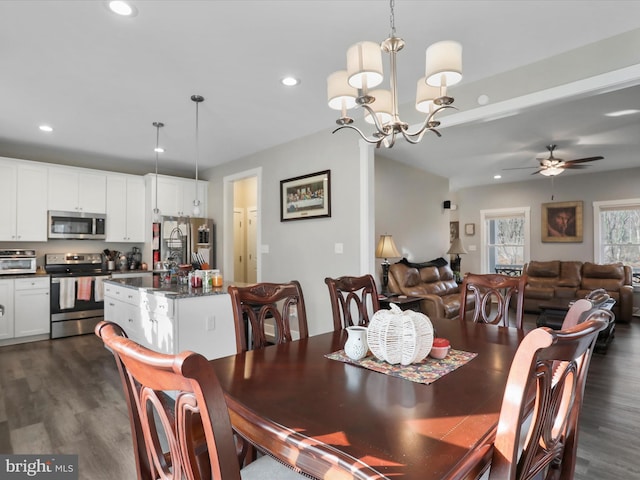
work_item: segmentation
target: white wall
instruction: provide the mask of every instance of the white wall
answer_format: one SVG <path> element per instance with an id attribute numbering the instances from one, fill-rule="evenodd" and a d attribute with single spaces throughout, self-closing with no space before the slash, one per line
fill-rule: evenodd
<path id="1" fill-rule="evenodd" d="M 637 198 L 640 192 L 640 168 L 599 173 L 559 176 L 554 178 L 553 183 L 550 178 L 537 178 L 530 181 L 461 189 L 457 194 L 457 199 L 462 241 L 469 253 L 461 257 L 466 271 L 481 272 L 479 230 L 480 210 L 531 206 L 531 259 L 543 261 L 557 259 L 566 260 L 593 261 L 594 244 L 593 239 L 593 201 L 599 201 L 632 198 Z M 541 238 L 541 204 L 555 202 L 576 201 L 583 200 L 583 243 L 542 243 Z M 471 237 L 464 234 L 464 223 L 476 223 L 476 235 Z M 475 252 L 469 251 L 469 245 L 476 245 L 479 249 Z"/>
<path id="2" fill-rule="evenodd" d="M 223 240 L 223 178 L 262 166 L 261 205 L 262 246 L 268 246 L 269 253 L 261 253 L 262 267 L 260 281 L 286 282 L 292 280 L 300 281 L 305 297 L 310 336 L 333 329 L 328 290 L 323 278 L 359 273 L 361 268 L 360 261 L 360 151 L 356 135 L 333 135 L 328 131 L 291 142 L 203 172 L 203 178 L 209 180 L 209 214 L 217 224 L 218 264 L 222 264 Z M 280 222 L 280 181 L 285 179 L 331 169 L 331 217 L 284 222 Z M 343 243 L 344 254 L 334 253 L 334 243 Z"/>
<path id="3" fill-rule="evenodd" d="M 443 202 L 448 199 L 449 181 L 446 179 L 386 158 L 378 153 L 375 162 L 375 219 L 376 241 L 383 233 L 391 234 L 399 251 L 411 261 L 421 262 L 440 257 L 448 258 L 445 252 L 449 249 L 449 232 L 450 210 L 443 209 Z M 378 281 L 381 276 L 380 268 L 378 263 Z M 390 259 L 392 263 L 400 259 Z"/>

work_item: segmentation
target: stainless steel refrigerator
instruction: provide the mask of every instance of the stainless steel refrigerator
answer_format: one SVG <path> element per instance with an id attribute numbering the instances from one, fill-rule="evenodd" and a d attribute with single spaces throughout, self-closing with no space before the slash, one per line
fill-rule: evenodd
<path id="1" fill-rule="evenodd" d="M 163 217 L 160 228 L 160 257 L 163 261 L 174 262 L 178 264 L 193 264 L 198 266 L 202 263 L 207 263 L 210 269 L 216 268 L 215 235 L 215 225 L 211 219 L 203 218 L 171 217 Z"/>

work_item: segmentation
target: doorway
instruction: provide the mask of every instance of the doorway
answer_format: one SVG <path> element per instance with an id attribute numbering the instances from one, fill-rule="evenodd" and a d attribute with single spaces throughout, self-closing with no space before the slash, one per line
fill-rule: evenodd
<path id="1" fill-rule="evenodd" d="M 261 233 L 260 220 L 260 192 L 261 169 L 257 169 L 224 178 L 224 207 L 223 266 L 225 278 L 236 282 L 255 283 L 259 281 L 261 263 L 258 248 Z"/>

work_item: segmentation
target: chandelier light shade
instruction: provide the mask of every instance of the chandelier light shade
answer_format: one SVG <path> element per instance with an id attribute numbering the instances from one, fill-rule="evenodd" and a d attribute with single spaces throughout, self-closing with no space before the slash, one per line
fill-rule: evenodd
<path id="1" fill-rule="evenodd" d="M 447 95 L 447 87 L 454 85 L 462 79 L 462 46 L 457 42 L 448 40 L 435 43 L 427 48 L 425 75 L 421 80 L 424 87 L 419 83 L 416 98 L 416 110 L 428 114 L 421 126 L 416 131 L 409 131 L 409 125 L 400 119 L 398 108 L 398 98 L 396 56 L 406 43 L 395 35 L 394 0 L 390 0 L 390 14 L 391 36 L 380 44 L 368 40 L 354 44 L 347 51 L 346 85 L 344 71 L 336 72 L 328 77 L 329 107 L 341 111 L 341 116 L 335 121 L 339 126 L 333 132 L 346 128 L 355 130 L 366 142 L 390 148 L 395 144 L 396 137 L 401 136 L 410 143 L 415 144 L 419 143 L 426 132 L 430 131 L 441 137 L 436 129 L 441 123 L 434 118 L 442 111 L 453 107 L 454 99 Z M 376 127 L 370 138 L 358 128 L 352 125 L 353 121 L 345 111 L 358 106 L 365 110 L 365 119 Z M 388 53 L 390 66 L 389 90 L 369 90 L 383 83 L 382 52 Z M 354 88 L 357 93 L 347 89 Z"/>
<path id="2" fill-rule="evenodd" d="M 201 204 L 198 198 L 198 174 L 199 152 L 199 104 L 204 101 L 204 97 L 200 95 L 192 95 L 191 100 L 195 103 L 196 107 L 195 128 L 195 198 L 193 202 L 193 216 L 198 217 L 201 213 L 200 205 Z"/>
<path id="3" fill-rule="evenodd" d="M 159 140 L 159 136 L 160 128 L 164 127 L 164 124 L 161 122 L 153 122 L 153 125 L 156 129 L 156 145 L 154 150 L 155 152 L 155 205 L 153 211 L 153 223 L 159 223 L 161 220 L 161 213 L 158 207 L 158 157 L 160 152 L 164 151 L 160 146 Z"/>

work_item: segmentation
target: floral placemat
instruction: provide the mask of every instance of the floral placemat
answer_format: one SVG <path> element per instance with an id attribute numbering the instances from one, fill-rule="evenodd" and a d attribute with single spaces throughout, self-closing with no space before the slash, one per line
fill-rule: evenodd
<path id="1" fill-rule="evenodd" d="M 477 356 L 477 353 L 468 352 L 454 349 L 451 349 L 446 357 L 440 360 L 429 357 L 425 358 L 422 362 L 404 366 L 400 364 L 395 365 L 379 360 L 371 354 L 363 359 L 356 361 L 351 359 L 341 350 L 325 355 L 326 358 L 360 366 L 381 373 L 409 380 L 417 383 L 430 384 L 445 375 L 464 365 Z"/>

